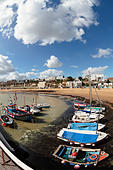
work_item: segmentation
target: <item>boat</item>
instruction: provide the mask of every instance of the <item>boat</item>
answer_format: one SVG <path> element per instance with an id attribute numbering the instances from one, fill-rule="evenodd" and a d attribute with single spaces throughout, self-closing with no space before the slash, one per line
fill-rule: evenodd
<path id="1" fill-rule="evenodd" d="M 63 130 L 62 128 L 58 134 L 57 133 L 57 138 L 58 138 L 67 142 L 69 142 L 73 144 L 78 144 L 82 146 L 86 145 L 90 145 L 95 146 L 95 144 L 101 141 L 107 137 L 109 135 L 103 132 L 97 131 L 88 131 L 78 130 L 63 128 Z"/>
<path id="2" fill-rule="evenodd" d="M 88 113 L 103 113 L 105 110 L 104 106 L 103 108 L 99 107 L 92 107 L 88 106 L 90 107 L 86 107 L 82 109 L 79 109 L 79 111 L 87 112 Z"/>
<path id="3" fill-rule="evenodd" d="M 69 129 L 81 130 L 85 130 L 94 131 L 103 129 L 105 126 L 104 124 L 94 122 L 92 123 L 69 123 L 67 127 Z"/>
<path id="4" fill-rule="evenodd" d="M 36 114 L 40 113 L 40 111 L 37 106 L 33 105 L 29 106 L 30 105 L 26 105 L 24 106 L 19 106 L 18 109 L 20 109 L 24 111 L 30 112 L 35 115 L 38 115 Z"/>
<path id="5" fill-rule="evenodd" d="M 11 126 L 13 123 L 13 119 L 6 115 L 2 114 L 0 117 L 0 121 L 1 121 L 3 126 Z"/>
<path id="6" fill-rule="evenodd" d="M 99 162 L 105 159 L 110 155 L 104 151 L 103 151 L 100 149 L 94 149 L 88 148 L 76 147 L 64 145 L 59 145 L 59 146 L 55 151 L 53 154 L 54 157 L 60 159 L 62 164 L 66 164 L 67 163 L 69 165 L 74 167 L 74 169 L 77 169 L 81 167 L 85 167 L 96 166 L 98 163 Z"/>
<path id="7" fill-rule="evenodd" d="M 77 108 L 84 108 L 88 105 L 87 104 L 81 101 L 75 100 L 74 103 L 74 107 Z"/>
<path id="8" fill-rule="evenodd" d="M 43 109 L 50 108 L 50 105 L 48 104 L 41 103 L 37 104 L 38 109 L 42 110 Z"/>
<path id="9" fill-rule="evenodd" d="M 30 121 L 32 118 L 32 113 L 30 112 L 25 111 L 17 108 L 16 105 L 17 104 L 12 103 L 12 100 L 8 105 L 4 107 L 4 113 L 10 117 L 18 120 L 26 121 Z"/>
<path id="10" fill-rule="evenodd" d="M 85 113 L 83 112 L 82 114 L 78 113 L 77 115 L 77 113 L 72 117 L 72 121 L 75 122 L 81 123 L 79 122 L 83 123 L 96 122 L 101 119 L 105 117 L 104 116 L 103 114 L 97 114 L 93 113 L 91 114 Z"/>

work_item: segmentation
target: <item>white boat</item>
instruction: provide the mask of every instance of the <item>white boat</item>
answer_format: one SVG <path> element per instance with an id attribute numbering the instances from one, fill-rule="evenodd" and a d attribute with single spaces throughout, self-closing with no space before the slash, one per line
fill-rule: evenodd
<path id="1" fill-rule="evenodd" d="M 67 142 L 71 142 L 73 144 L 78 144 L 82 146 L 86 145 L 90 145 L 95 146 L 96 143 L 101 141 L 107 137 L 109 135 L 103 132 L 97 131 L 86 131 L 78 130 L 63 128 L 63 130 L 62 128 L 58 134 L 57 133 L 57 138 L 58 138 Z"/>
<path id="2" fill-rule="evenodd" d="M 103 129 L 105 126 L 106 125 L 99 123 L 95 122 L 92 122 L 88 123 L 69 123 L 67 127 L 69 129 L 81 130 L 85 130 L 94 131 Z"/>
<path id="3" fill-rule="evenodd" d="M 24 106 L 19 106 L 18 108 L 24 111 L 27 111 L 33 113 L 31 114 L 36 114 L 40 113 L 40 111 L 37 106 L 33 105 L 32 106 L 26 105 Z"/>
<path id="4" fill-rule="evenodd" d="M 75 122 L 87 123 L 90 122 L 96 122 L 101 119 L 105 117 L 104 116 L 103 114 L 97 114 L 93 113 L 89 114 L 84 112 L 81 114 L 76 114 L 72 117 L 72 121 Z"/>
<path id="5" fill-rule="evenodd" d="M 42 109 L 45 108 L 43 109 L 50 108 L 50 105 L 45 103 L 41 103 L 37 104 L 38 109 Z"/>

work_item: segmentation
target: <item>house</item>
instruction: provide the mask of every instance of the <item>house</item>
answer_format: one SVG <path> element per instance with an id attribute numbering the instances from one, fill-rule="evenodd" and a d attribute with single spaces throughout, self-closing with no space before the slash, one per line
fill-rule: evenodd
<path id="1" fill-rule="evenodd" d="M 91 74 L 91 80 L 94 81 L 104 81 L 104 74 Z"/>
<path id="2" fill-rule="evenodd" d="M 45 89 L 46 87 L 46 81 L 42 81 L 38 83 L 38 88 L 41 89 Z"/>

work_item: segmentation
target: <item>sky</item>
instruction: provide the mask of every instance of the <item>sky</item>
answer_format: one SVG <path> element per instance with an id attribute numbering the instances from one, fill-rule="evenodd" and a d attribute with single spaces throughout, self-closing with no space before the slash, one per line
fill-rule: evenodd
<path id="1" fill-rule="evenodd" d="M 105 74 L 105 78 L 113 77 L 113 14 L 112 10 L 113 6 L 113 0 L 18 0 L 1 0 L 0 3 L 0 72 L 0 81 L 6 81 L 14 79 L 20 80 L 24 79 L 41 78 L 46 78 L 52 76 L 57 76 L 62 75 L 66 77 L 68 76 L 77 77 L 81 76 L 84 77 L 90 72 L 92 74 L 102 73 Z"/>

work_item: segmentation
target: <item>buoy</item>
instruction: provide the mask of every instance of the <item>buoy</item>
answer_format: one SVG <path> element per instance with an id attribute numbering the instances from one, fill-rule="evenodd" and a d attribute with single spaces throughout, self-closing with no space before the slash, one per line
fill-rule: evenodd
<path id="1" fill-rule="evenodd" d="M 80 167 L 80 165 L 76 165 L 75 164 L 74 169 L 79 169 Z"/>
<path id="2" fill-rule="evenodd" d="M 84 144 L 79 145 L 82 147 L 84 147 Z"/>
<path id="3" fill-rule="evenodd" d="M 92 146 L 95 146 L 95 144 L 92 144 Z"/>
<path id="4" fill-rule="evenodd" d="M 4 123 L 1 124 L 4 126 L 6 126 L 6 124 Z"/>
<path id="5" fill-rule="evenodd" d="M 62 160 L 61 163 L 64 164 L 67 162 L 64 160 Z"/>
<path id="6" fill-rule="evenodd" d="M 73 152 L 72 155 L 73 156 L 77 156 L 77 152 Z"/>

